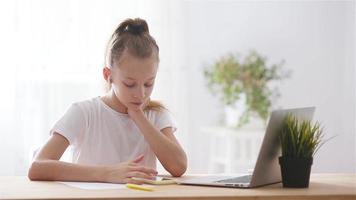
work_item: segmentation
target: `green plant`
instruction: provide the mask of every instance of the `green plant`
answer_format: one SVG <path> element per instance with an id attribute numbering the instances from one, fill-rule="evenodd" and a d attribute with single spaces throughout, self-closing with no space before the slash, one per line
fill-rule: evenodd
<path id="1" fill-rule="evenodd" d="M 293 115 L 289 114 L 284 118 L 283 123 L 279 137 L 282 149 L 282 157 L 305 158 L 312 158 L 318 150 L 322 145 L 323 130 L 321 127 L 319 122 L 313 123 L 309 120 L 304 120 L 300 121 Z"/>
<path id="2" fill-rule="evenodd" d="M 229 106 L 233 106 L 235 102 L 241 98 L 241 94 L 245 94 L 246 98 L 246 106 L 244 111 L 238 122 L 238 126 L 241 126 L 249 122 L 249 119 L 252 113 L 255 113 L 264 120 L 266 120 L 269 114 L 271 105 L 271 98 L 273 95 L 278 96 L 278 92 L 276 88 L 273 92 L 267 85 L 271 80 L 278 80 L 287 77 L 287 73 L 282 72 L 281 68 L 284 62 L 278 64 L 274 64 L 268 67 L 266 64 L 266 58 L 261 56 L 255 51 L 251 51 L 245 58 L 243 62 L 239 61 L 236 56 L 230 54 L 220 59 L 211 66 L 203 71 L 208 83 L 208 87 L 213 94 L 217 94 L 225 105 Z"/>

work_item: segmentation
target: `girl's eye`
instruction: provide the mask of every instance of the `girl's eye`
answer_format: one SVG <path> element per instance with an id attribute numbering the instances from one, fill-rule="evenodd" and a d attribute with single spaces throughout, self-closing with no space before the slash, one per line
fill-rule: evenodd
<path id="1" fill-rule="evenodd" d="M 154 83 L 154 81 L 152 81 L 147 83 L 146 82 L 145 87 L 152 87 Z"/>
<path id="2" fill-rule="evenodd" d="M 131 88 L 135 86 L 135 84 L 128 84 L 124 83 L 124 84 L 126 87 Z"/>
<path id="3" fill-rule="evenodd" d="M 131 88 L 135 87 L 135 84 L 128 84 L 124 82 L 123 83 L 126 87 Z M 153 85 L 153 83 L 148 83 L 150 84 L 146 83 L 148 84 L 143 85 L 148 88 L 148 87 L 152 87 Z"/>

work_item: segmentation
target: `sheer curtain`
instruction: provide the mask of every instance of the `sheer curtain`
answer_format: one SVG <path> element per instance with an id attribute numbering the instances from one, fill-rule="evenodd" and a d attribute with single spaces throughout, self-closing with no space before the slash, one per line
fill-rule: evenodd
<path id="1" fill-rule="evenodd" d="M 58 0 L 53 1 L 39 0 L 30 1 L 22 0 L 12 1 L 0 1 L 0 21 L 2 25 L 0 41 L 0 84 L 1 92 L 0 117 L 1 125 L 0 134 L 1 138 L 0 153 L 0 175 L 25 175 L 34 150 L 42 145 L 48 138 L 50 129 L 66 110 L 71 103 L 90 98 L 103 94 L 104 83 L 101 74 L 104 61 L 104 55 L 106 42 L 118 23 L 129 17 L 141 17 L 148 21 L 151 34 L 156 38 L 161 50 L 161 62 L 153 97 L 164 102 L 176 116 L 180 130 L 177 134 L 184 147 L 186 143 L 186 113 L 178 112 L 185 106 L 185 71 L 183 65 L 184 56 L 182 42 L 184 38 L 181 27 L 182 21 L 179 2 L 159 0 L 152 1 L 136 0 L 118 1 L 110 0 L 80 1 Z"/>

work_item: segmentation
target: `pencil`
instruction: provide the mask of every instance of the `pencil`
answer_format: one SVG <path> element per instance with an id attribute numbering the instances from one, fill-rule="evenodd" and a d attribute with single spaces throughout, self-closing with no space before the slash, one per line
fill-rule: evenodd
<path id="1" fill-rule="evenodd" d="M 153 191 L 153 189 L 151 188 L 146 187 L 135 184 L 131 184 L 127 183 L 126 186 L 127 188 L 139 190 L 146 191 Z"/>

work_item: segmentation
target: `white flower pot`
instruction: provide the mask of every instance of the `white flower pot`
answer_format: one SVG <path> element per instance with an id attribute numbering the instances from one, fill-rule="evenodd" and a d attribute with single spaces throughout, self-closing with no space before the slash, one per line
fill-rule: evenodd
<path id="1" fill-rule="evenodd" d="M 228 127 L 236 127 L 238 124 L 240 117 L 241 117 L 246 106 L 245 104 L 246 100 L 246 98 L 244 94 L 240 94 L 240 99 L 232 105 L 228 106 L 225 106 L 225 125 Z"/>

